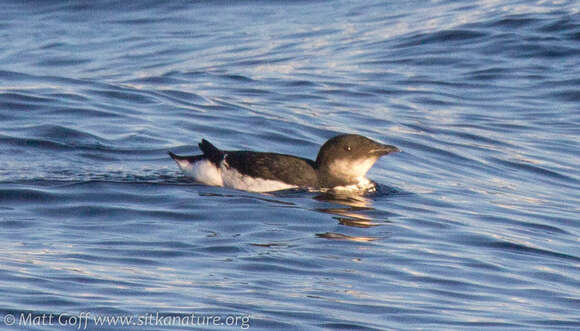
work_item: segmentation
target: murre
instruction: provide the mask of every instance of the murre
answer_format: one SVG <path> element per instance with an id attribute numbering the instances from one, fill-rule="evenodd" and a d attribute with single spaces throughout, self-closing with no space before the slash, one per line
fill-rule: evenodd
<path id="1" fill-rule="evenodd" d="M 352 187 L 363 187 L 372 183 L 364 177 L 367 172 L 380 157 L 399 150 L 396 146 L 382 144 L 360 135 L 352 134 L 342 134 L 329 139 L 320 149 L 316 161 L 284 154 L 247 151 L 222 151 L 203 138 L 199 146 L 203 154 L 191 156 L 179 156 L 171 152 L 168 153 L 186 175 L 192 177 L 196 181 L 207 185 L 228 187 L 241 190 L 260 192 L 267 192 L 293 188 L 330 189 Z"/>

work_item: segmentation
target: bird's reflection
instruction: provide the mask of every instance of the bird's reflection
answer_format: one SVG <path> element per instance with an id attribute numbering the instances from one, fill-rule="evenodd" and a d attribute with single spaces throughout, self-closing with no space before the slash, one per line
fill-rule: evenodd
<path id="1" fill-rule="evenodd" d="M 332 215 L 333 219 L 337 220 L 339 224 L 356 228 L 369 228 L 381 225 L 388 221 L 383 220 L 379 223 L 368 216 L 368 213 L 376 210 L 371 207 L 372 203 L 372 199 L 365 195 L 359 192 L 329 191 L 316 196 L 315 200 L 334 203 L 345 207 L 318 208 L 317 211 Z M 380 237 L 364 236 L 354 236 L 333 232 L 317 233 L 316 237 L 337 240 L 345 240 L 363 242 L 375 241 Z"/>
<path id="2" fill-rule="evenodd" d="M 382 187 L 379 185 L 376 190 L 370 191 L 340 191 L 330 190 L 322 192 L 318 191 L 312 199 L 325 203 L 325 205 L 332 204 L 332 207 L 318 208 L 314 208 L 315 211 L 330 215 L 341 225 L 352 229 L 348 231 L 358 231 L 354 228 L 365 229 L 376 227 L 390 222 L 384 218 L 376 219 L 369 215 L 377 214 L 377 210 L 372 205 L 375 197 L 389 195 L 397 192 L 392 189 Z M 239 195 L 234 193 L 230 194 L 207 192 L 200 193 L 200 196 L 237 197 L 244 197 L 263 201 L 289 207 L 297 207 L 297 204 L 284 198 L 299 196 L 312 193 L 312 191 L 300 189 L 293 190 L 287 190 L 269 194 L 253 195 L 247 194 Z M 315 233 L 316 237 L 333 240 L 342 240 L 358 242 L 369 242 L 385 238 L 385 236 L 376 236 L 356 235 L 334 232 L 326 232 L 322 233 Z M 288 243 L 255 243 L 253 246 L 274 248 L 275 247 L 288 247 Z"/>
<path id="3" fill-rule="evenodd" d="M 325 232 L 327 233 L 317 233 L 316 235 L 317 237 L 322 238 L 334 240 L 345 240 L 359 242 L 369 242 L 374 241 L 380 239 L 379 237 L 354 236 L 344 235 L 344 234 L 329 232 Z"/>

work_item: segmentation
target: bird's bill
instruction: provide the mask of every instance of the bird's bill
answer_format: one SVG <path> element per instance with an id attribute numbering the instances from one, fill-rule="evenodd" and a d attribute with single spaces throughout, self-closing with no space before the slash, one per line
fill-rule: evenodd
<path id="1" fill-rule="evenodd" d="M 395 146 L 391 145 L 380 145 L 380 147 L 373 149 L 372 152 L 376 154 L 381 156 L 396 152 L 400 152 L 401 150 Z"/>

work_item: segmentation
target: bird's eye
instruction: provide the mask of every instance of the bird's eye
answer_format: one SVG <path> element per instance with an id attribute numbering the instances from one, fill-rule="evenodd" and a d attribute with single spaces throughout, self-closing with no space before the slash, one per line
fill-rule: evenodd
<path id="1" fill-rule="evenodd" d="M 350 145 L 347 145 L 344 147 L 345 151 L 351 151 L 352 149 Z"/>

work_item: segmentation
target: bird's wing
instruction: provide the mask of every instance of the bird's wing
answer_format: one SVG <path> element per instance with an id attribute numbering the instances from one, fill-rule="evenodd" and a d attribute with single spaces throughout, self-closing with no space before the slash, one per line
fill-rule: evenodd
<path id="1" fill-rule="evenodd" d="M 199 147 L 204 154 L 207 159 L 209 160 L 213 163 L 219 168 L 220 164 L 224 157 L 224 152 L 220 150 L 208 141 L 204 139 L 203 138 L 200 144 L 199 142 Z"/>

